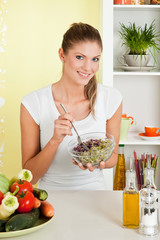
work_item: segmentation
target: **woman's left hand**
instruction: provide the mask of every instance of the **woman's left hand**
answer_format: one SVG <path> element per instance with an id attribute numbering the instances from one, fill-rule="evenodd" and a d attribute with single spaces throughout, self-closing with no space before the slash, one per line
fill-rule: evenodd
<path id="1" fill-rule="evenodd" d="M 101 169 L 101 170 L 105 168 L 105 162 L 103 161 L 100 162 L 98 166 L 94 166 L 90 163 L 87 163 L 87 166 L 83 166 L 83 164 L 82 163 L 78 163 L 73 159 L 72 158 L 73 164 L 78 165 L 80 169 L 84 170 L 88 169 L 89 171 L 93 171 L 97 168 Z"/>

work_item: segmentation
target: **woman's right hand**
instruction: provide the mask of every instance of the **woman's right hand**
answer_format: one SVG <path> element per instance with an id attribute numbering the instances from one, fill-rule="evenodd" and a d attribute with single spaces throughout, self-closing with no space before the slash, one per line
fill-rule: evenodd
<path id="1" fill-rule="evenodd" d="M 71 114 L 69 113 L 64 113 L 66 114 L 61 114 L 54 122 L 55 126 L 54 124 L 54 131 L 53 135 L 52 140 L 56 141 L 57 143 L 61 143 L 66 135 L 68 135 L 72 136 L 72 131 L 71 133 L 72 126 L 71 122 L 74 122 L 74 120 Z"/>

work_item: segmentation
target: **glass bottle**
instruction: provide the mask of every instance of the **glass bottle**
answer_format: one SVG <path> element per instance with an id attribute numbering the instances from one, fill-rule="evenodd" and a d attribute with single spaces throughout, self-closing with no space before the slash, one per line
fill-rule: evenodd
<path id="1" fill-rule="evenodd" d="M 157 188 L 155 184 L 154 177 L 154 168 L 151 168 L 151 161 L 149 153 L 147 157 L 148 158 L 148 162 L 147 166 L 144 170 L 144 186 L 143 184 L 142 188 L 147 188 L 145 187 L 149 186 L 154 189 L 158 189 Z"/>
<path id="2" fill-rule="evenodd" d="M 140 194 L 140 209 L 139 213 L 140 213 L 139 219 L 140 221 L 139 230 L 142 234 L 150 236 L 155 235 L 158 233 L 159 219 L 159 214 L 158 197 L 158 193 L 156 189 L 156 187 L 154 183 L 154 168 L 153 170 L 150 166 L 150 158 L 148 161 L 148 168 L 145 169 L 145 180 L 144 187 L 141 189 Z"/>
<path id="3" fill-rule="evenodd" d="M 136 176 L 135 172 L 131 167 L 131 169 L 126 171 L 126 186 L 123 192 L 123 227 L 130 228 L 138 228 L 139 226 L 139 193 L 136 187 L 135 182 Z"/>
<path id="4" fill-rule="evenodd" d="M 124 145 L 122 144 L 119 145 L 118 154 L 118 161 L 116 167 L 115 175 L 114 180 L 113 190 L 124 190 L 126 182 L 126 166 L 124 152 Z"/>
<path id="5" fill-rule="evenodd" d="M 114 0 L 114 4 L 131 4 L 131 0 Z"/>
<path id="6" fill-rule="evenodd" d="M 150 0 L 145 0 L 144 3 L 145 5 L 149 5 L 150 4 Z"/>
<path id="7" fill-rule="evenodd" d="M 131 4 L 134 5 L 144 5 L 144 0 L 131 0 Z"/>
<path id="8" fill-rule="evenodd" d="M 157 190 L 156 190 L 150 187 L 152 186 L 147 186 L 147 188 L 145 188 L 140 191 L 140 214 L 139 219 L 140 217 L 140 223 L 139 230 L 142 234 L 151 236 L 156 234 L 158 233 L 159 217 L 159 211 L 157 199 L 158 198 L 157 194 Z"/>
<path id="9" fill-rule="evenodd" d="M 150 2 L 151 6 L 152 4 L 155 5 L 153 4 L 158 4 L 158 1 L 156 0 L 151 0 Z"/>
<path id="10" fill-rule="evenodd" d="M 142 188 L 146 188 L 149 184 L 151 187 L 151 188 L 156 189 L 157 189 L 157 188 L 154 181 L 154 168 L 150 168 L 150 166 L 148 169 L 148 167 L 144 169 L 144 184 Z"/>

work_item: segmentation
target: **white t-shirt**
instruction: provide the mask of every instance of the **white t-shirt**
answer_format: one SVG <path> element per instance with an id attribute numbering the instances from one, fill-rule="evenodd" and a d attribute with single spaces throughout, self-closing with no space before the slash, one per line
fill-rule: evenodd
<path id="1" fill-rule="evenodd" d="M 69 141 L 76 136 L 74 130 L 72 129 L 73 136 L 66 136 L 63 140 L 59 147 L 53 160 L 48 170 L 45 174 L 39 181 L 39 187 L 48 190 L 52 189 L 59 190 L 104 190 L 105 188 L 103 173 L 101 169 L 95 169 L 92 173 L 88 170 L 82 170 L 77 166 L 72 163 L 72 158 L 68 152 L 67 146 Z M 34 120 L 40 127 L 40 138 L 41 150 L 46 145 L 53 135 L 54 129 L 54 120 L 56 120 L 60 114 L 55 104 L 52 94 L 52 85 L 42 88 L 27 95 L 22 99 L 22 103 L 28 111 Z M 111 118 L 114 114 L 118 108 L 122 100 L 122 97 L 118 90 L 111 87 L 107 87 L 102 85 L 103 84 L 98 84 L 97 94 L 97 98 L 95 106 L 95 117 L 94 119 L 91 113 L 84 119 L 79 121 L 73 122 L 79 134 L 82 134 L 92 132 L 106 132 L 106 120 Z"/>

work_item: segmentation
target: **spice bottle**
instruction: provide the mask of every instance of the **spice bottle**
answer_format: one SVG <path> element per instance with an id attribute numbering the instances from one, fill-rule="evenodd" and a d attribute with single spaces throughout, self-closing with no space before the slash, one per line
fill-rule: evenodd
<path id="1" fill-rule="evenodd" d="M 158 193 L 155 186 L 154 181 L 154 169 L 150 168 L 150 158 L 148 161 L 148 167 L 149 168 L 145 169 L 145 182 L 144 187 L 141 189 L 140 194 L 140 214 L 139 218 L 140 222 L 139 230 L 141 234 L 152 236 L 152 235 L 156 235 L 158 232 L 159 220 L 159 216 L 158 197 Z"/>
<path id="2" fill-rule="evenodd" d="M 150 0 L 150 4 L 154 4 L 152 5 L 157 4 L 158 4 L 158 1 L 156 0 Z"/>
<path id="3" fill-rule="evenodd" d="M 135 181 L 136 177 L 135 171 L 133 170 L 132 165 L 132 159 L 130 159 L 130 166 L 131 164 L 130 170 L 127 170 L 126 173 L 126 186 L 123 192 L 123 227 L 130 228 L 138 228 L 139 226 L 139 193 L 136 187 Z"/>
<path id="4" fill-rule="evenodd" d="M 144 3 L 145 5 L 149 5 L 150 4 L 150 0 L 145 0 Z"/>
<path id="5" fill-rule="evenodd" d="M 131 0 L 114 0 L 114 4 L 131 4 Z"/>
<path id="6" fill-rule="evenodd" d="M 126 166 L 124 152 L 124 145 L 122 144 L 119 145 L 118 154 L 118 161 L 116 167 L 115 175 L 114 180 L 113 190 L 124 190 L 126 182 Z"/>
<path id="7" fill-rule="evenodd" d="M 140 192 L 140 217 L 139 215 L 140 220 L 140 224 L 139 229 L 140 233 L 151 236 L 157 234 L 158 232 L 159 218 L 158 220 L 159 215 L 158 202 L 156 201 L 157 197 L 157 190 L 153 189 L 149 186 L 147 186 L 147 188 L 142 189 Z"/>
<path id="8" fill-rule="evenodd" d="M 144 0 L 131 0 L 131 4 L 134 5 L 144 5 Z"/>

